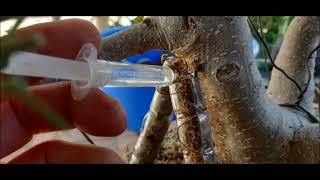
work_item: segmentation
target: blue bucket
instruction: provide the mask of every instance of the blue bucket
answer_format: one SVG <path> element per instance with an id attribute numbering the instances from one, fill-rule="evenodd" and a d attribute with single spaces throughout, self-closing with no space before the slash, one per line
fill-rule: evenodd
<path id="1" fill-rule="evenodd" d="M 128 117 L 128 129 L 137 133 L 140 133 L 140 130 L 143 123 L 143 119 L 145 115 L 148 111 L 150 106 L 155 89 L 154 87 L 105 87 L 101 89 L 107 94 L 111 96 L 119 101 L 126 112 Z M 162 54 L 162 50 L 153 50 L 145 53 L 124 59 L 123 62 L 144 64 L 161 65 L 160 58 Z M 120 26 L 118 27 L 107 29 L 101 33 L 101 37 L 106 37 L 118 32 L 127 28 L 127 27 Z"/>
<path id="2" fill-rule="evenodd" d="M 128 129 L 137 133 L 140 133 L 140 131 L 143 121 L 144 116 L 148 112 L 149 108 L 155 89 L 156 88 L 148 87 L 132 87 L 128 88 L 114 87 L 103 88 L 103 91 L 107 94 L 111 96 L 119 101 L 126 112 L 128 117 Z"/>

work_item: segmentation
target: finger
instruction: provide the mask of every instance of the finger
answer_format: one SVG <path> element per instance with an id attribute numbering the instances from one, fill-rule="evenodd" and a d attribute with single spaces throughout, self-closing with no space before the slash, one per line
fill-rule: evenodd
<path id="1" fill-rule="evenodd" d="M 25 39 L 32 36 L 35 33 L 39 33 L 44 37 L 45 41 L 44 46 L 34 50 L 34 52 L 51 56 L 56 56 L 64 58 L 75 58 L 82 45 L 88 42 L 93 43 L 98 49 L 100 42 L 100 37 L 99 32 L 93 24 L 89 21 L 77 19 L 70 19 L 68 20 L 64 20 L 53 22 L 42 23 L 19 29 L 18 34 L 19 39 Z"/>
<path id="2" fill-rule="evenodd" d="M 89 145 L 81 145 L 59 141 L 50 141 L 38 145 L 25 152 L 12 160 L 8 163 L 17 164 L 68 164 L 100 164 L 104 163 L 111 164 L 120 164 L 124 163 L 123 161 L 116 153 L 111 150 L 100 147 Z"/>
<path id="3" fill-rule="evenodd" d="M 34 51 L 38 53 L 69 58 L 74 58 L 81 47 L 85 42 L 90 42 L 99 47 L 99 42 L 100 40 L 99 33 L 93 25 L 88 21 L 72 19 L 74 20 L 67 20 L 51 23 L 43 23 L 20 29 L 18 34 L 21 39 L 29 37 L 35 32 L 41 33 L 46 39 L 46 45 Z M 2 94 L 0 102 L 1 102 L 0 139 L 0 157 L 4 156 L 20 147 L 28 141 L 29 141 L 33 133 L 41 132 L 49 130 L 52 130 L 52 127 L 48 127 L 49 125 L 43 122 L 34 112 L 16 98 L 12 98 L 16 100 L 6 101 L 7 97 Z M 70 85 L 58 85 L 57 90 L 53 84 L 47 88 L 42 86 L 33 88 L 36 95 L 42 96 L 44 100 L 49 100 L 48 104 L 56 105 L 53 107 L 64 116 L 68 120 L 72 123 L 72 115 L 70 119 L 68 112 L 73 112 L 69 114 L 76 116 L 86 117 L 86 122 L 83 124 L 83 117 L 76 123 L 91 133 L 92 128 L 82 125 L 91 120 L 91 115 L 94 113 L 88 113 L 83 116 L 77 114 L 85 105 L 70 101 Z M 104 123 L 111 126 L 100 126 L 93 134 L 107 135 L 110 134 L 117 134 L 122 130 L 126 123 L 122 120 L 126 118 L 120 117 L 117 125 L 113 127 L 112 121 L 109 123 Z M 93 121 L 94 121 L 110 107 L 105 105 L 112 101 L 110 97 L 101 98 L 102 94 L 101 92 L 93 92 L 91 97 L 100 99 L 97 105 L 102 104 L 106 109 L 104 109 L 98 113 L 94 114 Z M 117 103 L 113 101 L 116 105 L 111 107 L 109 113 L 105 114 L 101 122 L 105 122 L 112 118 L 117 116 L 117 113 L 114 113 L 114 109 L 121 109 L 116 111 L 121 113 L 122 110 Z M 88 100 L 90 104 L 95 104 L 95 101 L 92 102 Z M 29 121 L 26 117 L 34 118 Z M 94 123 L 93 124 L 93 128 L 98 126 Z M 24 112 L 30 115 L 25 116 Z M 49 90 L 48 93 L 44 91 Z M 64 100 L 59 100 L 64 98 Z"/>
<path id="4" fill-rule="evenodd" d="M 90 134 L 97 136 L 113 136 L 118 135 L 124 131 L 127 125 L 126 115 L 119 103 L 119 102 L 106 95 L 100 89 L 93 89 L 82 101 L 74 101 L 71 95 L 71 87 L 70 82 L 60 82 L 46 85 L 42 85 L 31 87 L 29 89 L 31 93 L 45 103 L 62 117 L 70 124 L 70 128 L 77 127 Z M 30 140 L 33 134 L 57 130 L 47 120 L 16 96 L 10 96 L 6 102 L 1 103 L 0 136 L 0 157 L 3 157 L 21 147 Z"/>
<path id="5" fill-rule="evenodd" d="M 126 115 L 121 106 L 120 103 L 109 96 L 105 95 L 105 93 L 98 89 L 92 89 L 86 97 L 80 101 L 75 101 L 71 94 L 71 87 L 70 82 L 60 82 L 45 85 L 31 86 L 29 89 L 32 94 L 44 102 L 50 107 L 61 115 L 65 119 L 67 120 L 72 127 L 78 127 L 90 134 L 98 136 L 110 136 L 117 135 L 125 129 L 126 125 Z M 49 124 L 44 118 L 19 99 L 14 96 L 10 99 L 10 103 L 16 113 L 17 117 L 22 124 L 25 124 L 25 127 L 34 134 L 57 130 Z"/>
<path id="6" fill-rule="evenodd" d="M 39 48 L 33 50 L 33 52 L 46 55 L 60 57 L 70 59 L 74 59 L 81 48 L 85 43 L 93 43 L 98 49 L 100 44 L 100 36 L 99 32 L 96 28 L 91 22 L 83 20 L 77 19 L 70 19 L 68 20 L 64 20 L 53 22 L 42 23 L 19 29 L 18 36 L 20 40 L 26 39 L 30 37 L 36 33 L 41 34 L 45 41 L 45 44 Z M 35 84 L 42 78 L 27 78 L 32 86 Z"/>

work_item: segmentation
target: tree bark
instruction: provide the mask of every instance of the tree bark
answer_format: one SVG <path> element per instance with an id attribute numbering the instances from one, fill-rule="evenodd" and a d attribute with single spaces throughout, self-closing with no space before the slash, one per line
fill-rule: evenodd
<path id="1" fill-rule="evenodd" d="M 103 39 L 101 44 L 99 56 L 104 59 L 114 61 L 119 61 L 124 58 L 143 53 L 149 50 L 156 49 L 161 49 L 165 50 L 168 46 L 163 33 L 159 29 L 158 24 L 148 18 L 147 18 L 140 24 L 130 26 L 127 30 L 125 30 Z"/>
<path id="2" fill-rule="evenodd" d="M 182 59 L 176 59 L 170 64 L 171 69 L 175 70 L 179 76 L 172 85 L 169 86 L 170 90 L 171 100 L 173 109 L 177 117 L 178 131 L 179 138 L 183 152 L 185 163 L 191 164 L 198 163 L 203 163 L 202 148 L 202 142 L 200 128 L 199 119 L 197 115 L 197 111 L 194 105 L 194 99 L 192 89 L 192 82 L 189 74 L 183 69 L 186 67 Z"/>
<path id="3" fill-rule="evenodd" d="M 305 113 L 280 106 L 276 103 L 289 102 L 299 94 L 291 82 L 285 80 L 279 72 L 274 71 L 269 90 L 270 99 L 267 95 L 263 82 L 252 53 L 252 37 L 249 30 L 246 17 L 237 17 L 221 16 L 217 17 L 203 16 L 186 16 L 180 17 L 175 16 L 171 17 L 151 17 L 147 23 L 140 24 L 124 32 L 104 41 L 101 54 L 114 60 L 150 49 L 158 48 L 159 49 L 170 50 L 182 59 L 186 71 L 197 72 L 199 79 L 199 83 L 207 110 L 213 134 L 213 138 L 215 145 L 215 157 L 219 163 L 320 163 L 320 144 L 319 140 L 320 134 L 320 128 L 319 123 L 311 123 Z M 307 55 L 319 40 L 319 17 L 297 17 L 290 26 L 276 62 L 295 79 L 301 86 L 305 83 L 307 71 L 305 67 Z M 311 85 L 303 99 L 302 105 L 309 109 L 310 93 Z M 188 104 L 183 98 L 177 98 L 179 103 Z M 301 27 L 304 21 L 308 22 L 302 29 L 293 27 Z M 187 86 L 189 81 L 183 81 L 183 86 Z M 181 94 L 187 96 L 188 90 Z M 287 87 L 286 91 L 279 86 Z M 299 55 L 303 60 L 295 58 Z M 276 81 L 277 75 L 281 81 Z M 310 68 L 313 64 L 310 59 Z M 193 111 L 190 106 L 189 111 Z"/>
<path id="4" fill-rule="evenodd" d="M 169 87 L 158 87 L 155 92 L 150 107 L 150 109 L 145 118 L 146 118 L 144 128 L 140 135 L 135 147 L 135 149 L 130 160 L 130 164 L 148 164 L 153 163 L 157 156 L 160 148 L 161 143 L 169 127 L 170 123 L 169 117 L 172 113 L 172 107 L 169 92 Z"/>
<path id="5" fill-rule="evenodd" d="M 314 73 L 315 61 L 316 53 L 310 60 L 308 57 L 312 51 L 320 41 L 320 17 L 296 17 L 289 26 L 284 38 L 284 40 L 276 60 L 275 64 L 282 69 L 299 84 L 302 89 L 307 85 L 308 76 L 309 76 L 306 64 L 309 63 L 309 68 L 311 72 L 312 77 L 308 89 L 305 94 L 301 102 L 301 106 L 313 113 L 314 85 L 314 78 L 313 80 Z M 273 69 L 271 78 L 268 90 L 268 95 L 275 103 L 282 104 L 286 103 L 291 104 L 295 103 L 297 100 L 297 98 L 301 93 L 295 85 L 284 76 L 281 72 L 276 69 Z"/>

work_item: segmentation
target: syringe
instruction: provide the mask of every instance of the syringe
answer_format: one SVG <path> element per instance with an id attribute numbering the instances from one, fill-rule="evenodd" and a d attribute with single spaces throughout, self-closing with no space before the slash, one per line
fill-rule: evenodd
<path id="1" fill-rule="evenodd" d="M 167 86 L 171 84 L 175 78 L 175 75 L 170 68 L 161 66 L 131 64 L 102 60 L 97 58 L 97 49 L 90 43 L 86 43 L 81 49 L 75 61 L 62 58 L 48 56 L 27 52 L 17 52 L 10 57 L 8 66 L 0 72 L 7 74 L 36 77 L 51 78 L 65 80 L 72 80 L 72 94 L 74 98 L 79 100 L 86 95 L 90 88 L 96 88 L 106 86 L 115 86 L 113 87 L 121 86 L 138 87 Z"/>

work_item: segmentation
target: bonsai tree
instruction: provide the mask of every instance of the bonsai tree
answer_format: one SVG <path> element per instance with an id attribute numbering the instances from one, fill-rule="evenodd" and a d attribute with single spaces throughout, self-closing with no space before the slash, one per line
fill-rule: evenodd
<path id="1" fill-rule="evenodd" d="M 246 17 L 216 16 L 163 16 L 145 18 L 142 23 L 133 26 L 124 31 L 103 40 L 100 56 L 114 61 L 153 49 L 161 49 L 173 52 L 177 58 L 169 58 L 168 63 L 178 76 L 175 81 L 166 92 L 170 94 L 174 110 L 178 117 L 178 125 L 188 122 L 184 130 L 179 131 L 179 137 L 185 144 L 183 153 L 186 163 L 202 163 L 203 159 L 200 155 L 196 156 L 201 144 L 200 119 L 193 105 L 197 102 L 191 92 L 196 88 L 200 90 L 196 94 L 202 98 L 209 124 L 206 126 L 211 128 L 214 148 L 214 160 L 220 163 L 320 163 L 320 124 L 313 115 L 314 84 L 313 79 L 315 52 L 319 47 L 320 33 L 320 17 L 295 17 L 290 24 L 284 38 L 283 42 L 276 60 L 272 60 L 273 68 L 268 90 L 264 85 L 252 53 L 252 37 Z M 146 126 L 139 142 L 153 143 L 150 134 L 145 134 L 155 127 L 160 127 L 156 123 L 146 122 Z M 159 146 L 142 146 L 136 146 L 136 152 L 140 151 L 148 154 L 152 151 L 157 152 Z M 144 153 L 134 153 L 136 158 L 141 159 L 135 163 L 152 162 L 152 158 L 147 161 L 143 161 L 148 157 L 137 156 Z M 154 113 L 161 112 L 160 109 L 173 108 L 169 106 L 160 106 Z M 192 79 L 196 79 L 198 84 L 192 84 Z M 168 128 L 165 124 L 162 128 Z M 158 100 L 157 105 L 161 104 Z"/>

